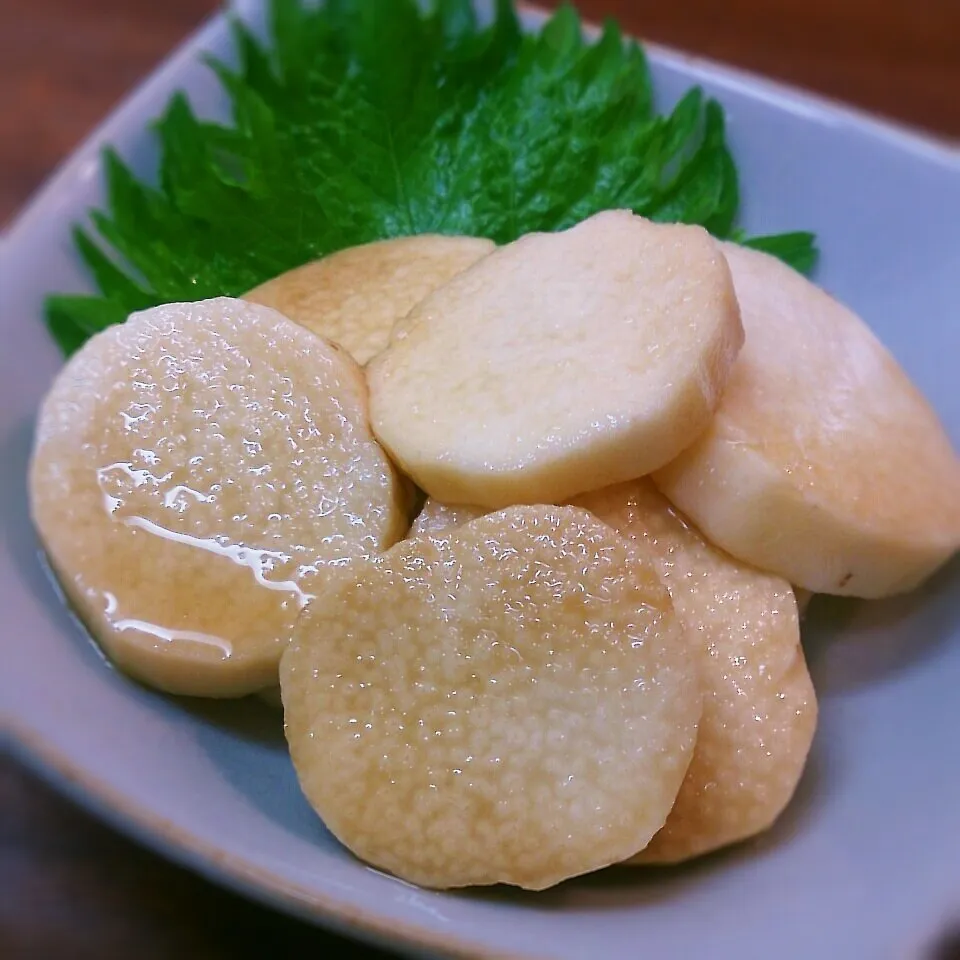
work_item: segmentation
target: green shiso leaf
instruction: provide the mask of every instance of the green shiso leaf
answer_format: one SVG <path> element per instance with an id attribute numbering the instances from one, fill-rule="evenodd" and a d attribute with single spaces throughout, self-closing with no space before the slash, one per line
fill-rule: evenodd
<path id="1" fill-rule="evenodd" d="M 231 124 L 200 121 L 183 95 L 174 96 L 155 128 L 161 163 L 156 187 L 139 182 L 114 152 L 105 151 L 106 209 L 92 213 L 93 232 L 76 229 L 75 243 L 100 292 L 98 296 L 52 296 L 46 306 L 48 325 L 66 354 L 99 330 L 155 303 L 240 294 L 274 275 L 334 251 L 374 240 L 421 233 L 469 234 L 506 243 L 528 232 L 563 229 L 604 208 L 627 208 L 657 220 L 702 224 L 718 237 L 735 239 L 776 255 L 800 270 L 810 270 L 817 254 L 812 234 L 794 233 L 745 241 L 735 227 L 739 196 L 737 170 L 725 140 L 723 109 L 694 88 L 666 115 L 656 114 L 645 54 L 610 21 L 593 43 L 585 39 L 574 8 L 562 6 L 537 34 L 523 34 L 511 0 L 497 0 L 492 22 L 480 26 L 469 0 L 436 0 L 426 13 L 414 0 L 330 0 L 320 7 L 297 0 L 270 0 L 270 44 L 263 45 L 241 22 L 233 22 L 238 67 L 210 60 L 231 101 Z"/>

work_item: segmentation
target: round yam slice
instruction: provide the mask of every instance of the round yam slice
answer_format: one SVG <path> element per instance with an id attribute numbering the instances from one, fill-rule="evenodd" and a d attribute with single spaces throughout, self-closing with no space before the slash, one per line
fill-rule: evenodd
<path id="1" fill-rule="evenodd" d="M 703 687 L 703 711 L 694 756 L 670 816 L 649 845 L 631 863 L 672 863 L 690 858 L 757 834 L 770 826 L 791 799 L 804 767 L 816 727 L 817 702 L 800 644 L 797 607 L 791 587 L 785 580 L 744 565 L 711 545 L 671 507 L 649 480 L 644 479 L 582 496 L 576 502 L 654 555 L 662 579 L 698 653 Z"/>
<path id="2" fill-rule="evenodd" d="M 746 331 L 746 342 L 709 430 L 654 477 L 661 490 L 702 529 L 709 539 L 743 560 L 775 572 L 808 591 L 876 598 L 910 590 L 960 548 L 960 460 L 930 406 L 865 324 L 856 315 L 781 262 L 765 254 L 725 244 Z"/>
<path id="3" fill-rule="evenodd" d="M 303 791 L 326 825 L 357 856 L 410 882 L 437 888 L 506 883 L 537 890 L 626 858 L 645 846 L 667 818 L 692 754 L 701 707 L 697 664 L 653 565 L 632 545 L 584 511 L 567 507 L 519 507 L 488 515 L 444 536 L 407 539 L 383 555 L 333 572 L 300 620 L 280 668 L 288 743 Z"/>
<path id="4" fill-rule="evenodd" d="M 149 684 L 174 693 L 210 696 L 243 696 L 277 682 L 279 659 L 296 617 L 329 566 L 390 547 L 405 531 L 406 490 L 369 430 L 363 372 L 348 355 L 268 308 L 226 298 L 169 305 L 138 313 L 91 339 L 59 373 L 40 411 L 29 478 L 32 516 L 65 592 L 98 642 L 121 669 Z"/>
<path id="5" fill-rule="evenodd" d="M 432 291 L 495 249 L 494 242 L 481 238 L 434 235 L 421 235 L 379 241 L 343 250 L 289 271 L 262 284 L 244 295 L 245 300 L 272 307 L 315 333 L 342 346 L 362 365 L 388 345 L 393 325 Z"/>
<path id="6" fill-rule="evenodd" d="M 519 503 L 556 502 L 585 491 L 642 475 L 668 463 L 708 425 L 744 336 L 729 272 L 715 241 L 700 227 L 655 224 L 625 211 L 603 212 L 559 234 L 532 234 L 499 249 L 428 296 L 409 314 L 406 331 L 368 366 L 373 429 L 393 457 L 430 496 L 447 503 L 474 503 L 493 508 Z"/>

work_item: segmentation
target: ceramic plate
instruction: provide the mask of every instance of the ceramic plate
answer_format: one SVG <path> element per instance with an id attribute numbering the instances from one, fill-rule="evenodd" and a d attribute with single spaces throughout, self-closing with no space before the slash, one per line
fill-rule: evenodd
<path id="1" fill-rule="evenodd" d="M 148 692 L 109 668 L 71 617 L 44 571 L 27 514 L 24 479 L 35 409 L 62 359 L 41 322 L 41 303 L 47 291 L 85 291 L 88 282 L 70 247 L 70 225 L 103 201 L 99 149 L 109 141 L 144 175 L 155 160 L 148 127 L 175 88 L 184 88 L 202 113 L 218 116 L 225 106 L 211 73 L 197 62 L 201 51 L 230 54 L 226 23 L 216 18 L 164 64 L 67 163 L 3 239 L 0 292 L 0 706 L 18 752 L 83 803 L 169 857 L 277 907 L 410 952 L 522 958 L 648 957 L 667 958 L 914 958 L 959 915 L 960 895 L 960 564 L 955 562 L 917 595 L 882 603 L 815 601 L 804 637 L 821 704 L 820 731 L 796 799 L 775 829 L 764 837 L 684 869 L 602 873 L 535 896 L 502 891 L 446 894 L 422 891 L 360 865 L 326 833 L 299 793 L 277 716 L 256 702 L 190 703 Z M 651 50 L 656 89 L 665 106 L 696 82 L 724 103 L 743 185 L 745 226 L 756 233 L 809 227 L 819 234 L 823 253 L 819 281 L 862 314 L 925 391 L 960 446 L 960 314 L 960 157 L 958 153 L 810 97 L 666 51 Z"/>

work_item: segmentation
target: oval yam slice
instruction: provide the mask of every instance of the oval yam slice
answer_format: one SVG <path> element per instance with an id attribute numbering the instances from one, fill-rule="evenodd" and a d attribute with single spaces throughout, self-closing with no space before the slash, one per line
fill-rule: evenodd
<path id="1" fill-rule="evenodd" d="M 769 827 L 789 802 L 802 773 L 816 727 L 817 702 L 800 644 L 797 605 L 788 582 L 743 564 L 710 545 L 670 505 L 647 478 L 579 497 L 576 503 L 653 553 L 678 615 L 699 651 L 704 702 L 695 753 L 669 818 L 648 846 L 630 863 L 671 863 L 685 860 L 754 835 Z"/>
<path id="2" fill-rule="evenodd" d="M 268 308 L 224 298 L 189 304 L 170 304 L 134 315 L 90 340 L 59 374 L 40 411 L 30 472 L 31 507 L 35 523 L 68 597 L 104 649 L 123 671 L 172 693 L 240 697 L 276 682 L 280 655 L 299 612 L 326 566 L 391 546 L 405 530 L 405 490 L 368 428 L 365 384 L 360 368 L 344 353 Z"/>
<path id="3" fill-rule="evenodd" d="M 377 558 L 334 571 L 304 613 L 280 665 L 287 738 L 302 789 L 328 828 L 359 857 L 416 884 L 439 888 L 506 883 L 537 889 L 626 858 L 647 844 L 672 807 L 693 750 L 701 706 L 696 662 L 654 568 L 638 549 L 581 509 L 525 506 L 486 516 L 444 536 L 409 539 Z"/>
<path id="4" fill-rule="evenodd" d="M 262 284 L 243 296 L 245 300 L 271 307 L 317 334 L 342 346 L 362 365 L 387 346 L 395 323 L 431 292 L 495 249 L 494 242 L 479 238 L 433 235 L 421 235 L 379 241 L 343 250 L 289 271 Z"/>
<path id="5" fill-rule="evenodd" d="M 865 324 L 855 314 L 776 259 L 755 251 L 725 244 L 746 330 L 746 341 L 711 427 L 690 447 L 654 476 L 657 486 L 716 543 L 742 560 L 775 572 L 809 591 L 877 598 L 911 589 L 949 558 L 960 545 L 960 462 L 933 410 Z"/>
<path id="6" fill-rule="evenodd" d="M 742 330 L 727 266 L 716 244 L 702 228 L 655 224 L 622 210 L 599 214 L 562 233 L 529 235 L 492 253 L 426 298 L 410 313 L 408 330 L 368 366 L 372 422 L 377 436 L 405 471 L 430 495 L 446 503 L 475 503 L 494 508 L 516 503 L 556 502 L 581 492 L 648 473 L 672 459 L 707 426 L 742 341 Z"/>

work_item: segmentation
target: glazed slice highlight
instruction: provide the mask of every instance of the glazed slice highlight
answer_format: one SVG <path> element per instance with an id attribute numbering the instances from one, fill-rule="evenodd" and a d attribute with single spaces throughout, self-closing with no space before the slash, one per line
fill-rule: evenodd
<path id="1" fill-rule="evenodd" d="M 648 555 L 582 509 L 523 506 L 492 514 L 445 535 L 407 539 L 382 556 L 332 572 L 302 617 L 280 667 L 286 732 L 302 789 L 328 828 L 359 857 L 416 884 L 439 888 L 505 883 L 538 889 L 627 858 L 645 846 L 669 814 L 693 752 L 701 706 L 696 662 Z"/>
<path id="2" fill-rule="evenodd" d="M 118 666 L 143 681 L 170 692 L 208 696 L 241 696 L 276 682 L 279 659 L 295 619 L 328 566 L 389 547 L 406 529 L 406 490 L 369 431 L 363 372 L 346 354 L 268 308 L 225 298 L 190 304 L 171 304 L 140 313 L 91 339 L 59 374 L 40 411 L 29 481 L 32 515 L 62 585 L 91 632 Z"/>

